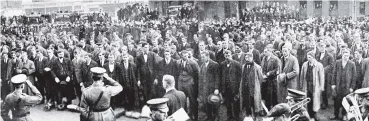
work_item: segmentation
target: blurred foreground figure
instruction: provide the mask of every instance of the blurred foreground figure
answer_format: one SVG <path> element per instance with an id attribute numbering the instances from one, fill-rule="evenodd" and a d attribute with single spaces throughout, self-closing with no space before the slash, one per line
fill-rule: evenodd
<path id="1" fill-rule="evenodd" d="M 11 81 L 15 90 L 13 92 L 6 96 L 1 108 L 1 117 L 2 117 L 4 121 L 33 121 L 30 117 L 30 107 L 35 104 L 39 103 L 42 99 L 42 95 L 41 94 L 33 84 L 28 80 L 27 81 L 27 76 L 23 74 L 20 74 L 13 77 L 12 77 Z M 25 88 L 26 87 L 24 83 L 26 83 L 30 89 L 31 91 L 35 96 L 30 96 L 22 92 Z M 12 118 L 10 118 L 9 113 L 10 109 L 12 113 Z"/>

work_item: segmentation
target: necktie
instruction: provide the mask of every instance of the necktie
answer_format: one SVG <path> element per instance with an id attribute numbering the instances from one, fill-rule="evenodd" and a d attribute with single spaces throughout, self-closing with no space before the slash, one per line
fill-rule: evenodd
<path id="1" fill-rule="evenodd" d="M 5 63 L 7 63 L 7 59 L 5 59 Z"/>

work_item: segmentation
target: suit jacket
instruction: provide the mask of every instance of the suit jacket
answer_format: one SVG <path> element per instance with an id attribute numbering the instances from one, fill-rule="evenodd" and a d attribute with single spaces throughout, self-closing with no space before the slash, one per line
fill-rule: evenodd
<path id="1" fill-rule="evenodd" d="M 1 60 L 1 80 L 5 82 L 5 81 L 9 81 L 7 80 L 6 80 L 8 73 L 8 66 L 10 59 L 8 58 L 6 63 L 5 64 L 5 60 L 3 57 Z"/>
<path id="2" fill-rule="evenodd" d="M 119 82 L 118 78 L 120 74 L 119 73 L 119 67 L 120 63 L 116 62 L 114 64 L 112 71 L 110 70 L 109 63 L 108 62 L 104 64 L 103 68 L 106 69 L 106 72 L 109 76 L 110 77 L 115 80 Z"/>
<path id="3" fill-rule="evenodd" d="M 336 85 L 336 88 L 337 98 L 342 98 L 348 94 L 350 93 L 350 88 L 353 89 L 355 89 L 356 85 L 356 75 L 357 75 L 356 71 L 356 67 L 354 62 L 350 60 L 349 59 L 347 63 L 344 68 L 342 65 L 342 59 L 341 59 L 337 61 L 336 61 L 334 65 L 332 81 L 331 85 Z"/>
<path id="4" fill-rule="evenodd" d="M 224 93 L 226 92 L 226 90 L 230 91 L 231 95 L 233 96 L 237 94 L 238 94 L 239 89 L 239 85 L 241 78 L 241 73 L 242 69 L 241 68 L 241 64 L 238 62 L 234 60 L 229 60 L 229 62 L 226 60 L 220 64 L 221 76 L 220 86 L 220 90 L 223 94 L 224 95 L 228 95 Z M 227 66 L 229 63 L 229 67 Z M 227 82 L 228 81 L 230 82 Z"/>
<path id="5" fill-rule="evenodd" d="M 361 71 L 362 69 L 362 73 L 364 76 L 362 82 L 363 82 L 361 86 L 363 87 L 361 88 L 369 87 L 369 58 L 364 58 L 366 59 L 362 60 L 362 65 L 361 69 L 362 67 Z"/>
<path id="6" fill-rule="evenodd" d="M 331 54 L 326 51 L 324 54 L 323 58 L 321 60 L 320 57 L 320 53 L 316 55 L 316 60 L 322 64 L 324 68 L 326 88 L 330 88 L 329 87 L 332 76 L 333 68 L 334 61 L 335 61 L 332 54 Z"/>
<path id="7" fill-rule="evenodd" d="M 199 98 L 203 101 L 201 102 L 205 102 L 207 101 L 207 97 L 214 92 L 215 89 L 219 89 L 219 78 L 220 80 L 219 71 L 219 64 L 212 60 L 209 60 L 208 64 L 205 68 L 205 63 L 201 63 L 200 68 L 199 86 Z"/>
<path id="8" fill-rule="evenodd" d="M 40 62 L 40 58 L 38 56 L 37 60 L 36 58 L 34 62 L 35 66 L 35 70 L 36 68 L 35 75 L 37 77 L 41 77 L 45 74 L 45 70 L 43 69 L 45 69 L 47 65 L 46 66 L 47 61 L 46 57 L 43 57 Z"/>
<path id="9" fill-rule="evenodd" d="M 354 61 L 356 68 L 356 75 L 357 73 L 356 80 L 356 87 L 353 89 L 358 89 L 362 87 L 362 82 L 364 78 L 362 67 L 363 65 L 363 60 L 365 59 L 360 60 L 362 61 L 360 62 L 356 59 L 352 60 Z"/>
<path id="10" fill-rule="evenodd" d="M 138 74 L 138 80 L 144 81 L 153 81 L 153 79 L 155 72 L 154 68 L 156 65 L 157 56 L 159 56 L 155 53 L 150 51 L 150 52 L 147 53 L 147 61 L 145 62 L 144 58 L 144 54 L 139 54 L 141 55 L 137 56 L 137 62 L 136 62 Z"/>
<path id="11" fill-rule="evenodd" d="M 171 115 L 178 110 L 178 109 L 183 108 L 185 109 L 187 105 L 186 102 L 186 94 L 185 96 L 184 92 L 176 90 L 177 89 L 171 89 L 173 90 L 169 90 L 164 96 L 164 98 L 168 98 L 169 99 L 167 103 L 168 105 L 169 110 L 168 115 Z"/>
<path id="12" fill-rule="evenodd" d="M 52 76 L 55 78 L 59 78 L 60 81 L 65 81 L 65 79 L 69 76 L 72 80 L 72 69 L 71 60 L 66 58 L 65 59 L 64 57 L 62 62 L 58 59 L 55 60 L 53 64 L 52 70 L 53 70 Z"/>
<path id="13" fill-rule="evenodd" d="M 317 111 L 320 109 L 321 101 L 321 94 L 324 89 L 325 85 L 324 69 L 322 64 L 320 62 L 316 61 L 312 64 L 313 66 L 312 71 L 313 75 L 312 79 L 313 87 L 313 95 L 312 101 L 313 103 L 313 111 Z M 307 92 L 309 87 L 307 87 L 307 74 L 309 63 L 310 62 L 305 62 L 303 65 L 301 70 L 300 81 L 303 82 L 303 91 L 306 92 Z"/>
<path id="14" fill-rule="evenodd" d="M 238 54 L 234 54 L 232 55 L 232 59 L 235 60 L 241 64 L 244 62 L 245 58 L 245 53 L 242 53 L 241 56 L 238 56 Z"/>
<path id="15" fill-rule="evenodd" d="M 186 50 L 187 48 L 191 48 L 191 44 L 189 43 L 185 43 L 187 44 L 180 43 L 182 44 L 179 44 L 177 48 L 177 52 L 181 52 L 182 50 Z"/>
<path id="16" fill-rule="evenodd" d="M 103 67 L 107 62 L 108 64 L 108 60 L 106 58 L 102 61 L 104 61 L 102 65 L 101 59 L 99 59 L 95 62 L 98 64 L 98 67 Z"/>
<path id="17" fill-rule="evenodd" d="M 172 58 L 171 58 L 170 62 L 167 64 L 165 59 L 162 59 L 162 60 L 158 62 L 156 69 L 156 75 L 155 73 L 156 77 L 155 78 L 160 80 L 165 75 L 171 75 L 175 77 L 175 80 L 178 76 L 178 69 L 176 64 L 176 60 Z"/>
<path id="18" fill-rule="evenodd" d="M 86 87 L 90 86 L 93 82 L 92 76 L 92 72 L 89 70 L 93 67 L 97 67 L 99 65 L 94 61 L 92 59 L 89 65 L 87 65 L 87 62 L 83 62 L 81 70 L 81 77 L 84 77 L 82 78 L 82 82 L 83 82 L 85 87 Z"/>
<path id="19" fill-rule="evenodd" d="M 299 71 L 300 73 L 299 65 L 298 61 L 296 57 L 292 55 L 291 54 L 288 58 L 282 57 L 281 60 L 282 64 L 281 73 L 285 73 L 286 75 L 286 82 L 288 84 L 283 87 L 286 88 L 290 88 L 300 90 L 302 89 L 302 83 L 299 83 L 298 81 Z"/>
<path id="20" fill-rule="evenodd" d="M 82 73 L 81 71 L 83 62 L 81 59 L 74 58 L 72 61 L 72 65 L 73 65 L 72 67 L 73 71 L 72 69 L 73 73 L 72 74 L 74 78 L 74 81 L 79 84 L 80 83 L 82 82 L 82 76 L 81 72 Z"/>
<path id="21" fill-rule="evenodd" d="M 281 68 L 281 62 L 279 58 L 274 55 L 273 55 L 269 57 L 269 60 L 265 55 L 263 58 L 261 63 L 261 67 L 263 72 L 263 74 L 267 76 L 266 80 L 269 81 L 269 80 L 273 81 L 275 84 L 276 86 L 277 82 L 272 80 L 275 80 L 278 74 L 278 72 Z M 267 74 L 268 72 L 269 74 L 269 75 Z"/>

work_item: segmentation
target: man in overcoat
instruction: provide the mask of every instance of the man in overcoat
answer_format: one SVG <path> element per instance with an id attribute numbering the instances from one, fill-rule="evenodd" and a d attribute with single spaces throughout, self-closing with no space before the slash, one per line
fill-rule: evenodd
<path id="1" fill-rule="evenodd" d="M 184 92 L 176 90 L 175 85 L 175 79 L 173 76 L 169 75 L 165 75 L 161 78 L 163 78 L 162 83 L 162 85 L 166 91 L 164 98 L 168 98 L 168 109 L 169 107 L 168 116 L 170 116 L 171 115 L 179 109 L 182 108 L 186 108 L 187 104 L 187 98 Z"/>
<path id="2" fill-rule="evenodd" d="M 330 95 L 331 89 L 330 87 L 332 75 L 334 61 L 335 61 L 332 54 L 331 54 L 327 51 L 326 50 L 326 46 L 325 42 L 320 42 L 317 47 L 318 53 L 316 53 L 316 60 L 322 64 L 324 68 L 324 78 L 325 76 L 324 85 L 324 90 L 322 93 L 322 100 L 323 106 L 322 104 L 322 109 L 325 109 L 328 105 L 328 99 Z"/>
<path id="3" fill-rule="evenodd" d="M 202 51 L 200 55 L 201 56 L 200 71 L 199 82 L 199 86 L 198 91 L 199 89 L 199 95 L 198 97 L 200 105 L 199 107 L 203 107 L 203 108 L 199 110 L 205 110 L 208 119 L 210 120 L 214 120 L 215 118 L 215 116 L 211 115 L 214 113 L 212 113 L 214 109 L 212 109 L 213 107 L 208 100 L 208 96 L 214 93 L 215 94 L 219 94 L 219 77 L 220 79 L 219 72 L 219 64 L 212 60 L 210 58 L 209 52 L 205 51 Z"/>
<path id="4" fill-rule="evenodd" d="M 278 103 L 281 103 L 286 102 L 287 92 L 287 88 L 298 89 L 302 89 L 300 84 L 298 81 L 299 70 L 299 66 L 297 58 L 291 54 L 291 51 L 292 47 L 284 45 L 283 47 L 282 45 L 282 53 L 283 55 L 281 59 L 282 65 L 282 67 L 278 76 L 282 77 L 281 78 L 277 87 L 278 91 Z"/>
<path id="5" fill-rule="evenodd" d="M 268 109 L 270 109 L 276 105 L 278 104 L 277 95 L 277 84 L 278 86 L 277 79 L 278 71 L 280 70 L 281 66 L 281 62 L 279 58 L 273 54 L 273 46 L 274 45 L 270 44 L 268 45 L 267 45 L 264 51 L 264 56 L 261 63 L 261 67 L 263 72 L 263 76 L 265 80 L 264 85 L 263 83 L 262 88 L 265 90 L 262 90 L 263 100 L 265 100 L 265 104 Z"/>
<path id="6" fill-rule="evenodd" d="M 190 118 L 196 120 L 197 120 L 198 112 L 198 102 L 197 104 L 198 89 L 199 69 L 199 65 L 193 60 L 189 58 L 190 53 L 189 50 L 185 50 L 181 52 L 182 58 L 182 59 L 177 61 L 177 66 L 179 74 L 178 79 L 178 90 L 183 91 L 190 101 L 190 110 L 188 111 L 190 114 Z"/>
<path id="7" fill-rule="evenodd" d="M 331 120 L 339 119 L 339 110 L 342 106 L 341 103 L 343 98 L 351 92 L 353 92 L 353 90 L 356 86 L 356 67 L 354 62 L 350 60 L 349 59 L 350 55 L 350 51 L 346 49 L 343 49 L 342 54 L 342 59 L 339 60 L 335 62 L 333 72 L 332 83 L 331 81 L 332 86 L 332 90 L 336 92 L 336 94 L 334 98 L 334 108 L 335 106 L 334 113 L 334 117 L 331 117 Z M 342 113 L 343 115 L 347 113 L 343 109 Z"/>
<path id="8" fill-rule="evenodd" d="M 324 89 L 325 79 L 324 74 L 324 70 L 323 66 L 320 62 L 316 61 L 315 56 L 316 54 L 312 51 L 311 51 L 307 53 L 307 59 L 308 61 L 303 64 L 301 70 L 300 81 L 303 82 L 303 91 L 307 93 L 307 95 L 311 100 L 308 104 L 308 110 L 310 117 L 314 117 L 314 119 L 317 119 L 316 114 L 319 111 L 321 103 L 321 94 Z"/>
<path id="9" fill-rule="evenodd" d="M 226 105 L 227 109 L 227 113 L 228 119 L 234 119 L 239 117 L 235 117 L 239 114 L 239 104 L 236 99 L 236 95 L 238 94 L 240 81 L 241 79 L 241 67 L 240 63 L 232 59 L 232 54 L 230 50 L 224 50 L 224 56 L 227 59 L 220 64 L 221 76 L 220 87 L 220 91 L 224 97 L 224 104 Z"/>

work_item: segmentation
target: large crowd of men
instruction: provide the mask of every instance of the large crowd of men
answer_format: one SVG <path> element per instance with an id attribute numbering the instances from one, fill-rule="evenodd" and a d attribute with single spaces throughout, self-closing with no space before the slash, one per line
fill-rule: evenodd
<path id="1" fill-rule="evenodd" d="M 343 97 L 357 89 L 369 87 L 369 32 L 368 19 L 355 20 L 341 17 L 314 18 L 298 21 L 293 17 L 283 18 L 283 23 L 281 17 L 268 17 L 268 22 L 261 22 L 265 19 L 238 19 L 232 18 L 220 20 L 211 20 L 199 21 L 196 17 L 188 19 L 172 18 L 142 22 L 126 22 L 123 17 L 122 21 L 116 22 L 97 22 L 68 25 L 54 25 L 42 24 L 37 31 L 23 31 L 2 25 L 1 44 L 1 97 L 2 101 L 13 89 L 10 80 L 14 75 L 23 74 L 35 85 L 43 96 L 42 103 L 51 107 L 70 104 L 72 99 L 81 98 L 81 88 L 89 87 L 93 82 L 91 68 L 96 67 L 105 68 L 109 76 L 123 86 L 123 91 L 113 97 L 111 104 L 112 108 L 123 107 L 127 110 L 139 111 L 148 100 L 163 97 L 166 93 L 161 80 L 165 74 L 175 77 L 175 88 L 184 93 L 189 99 L 189 109 L 185 108 L 191 119 L 198 120 L 198 110 L 205 111 L 209 120 L 216 120 L 218 107 L 209 99 L 209 95 L 221 95 L 223 105 L 227 106 L 227 118 L 237 120 L 245 116 L 266 116 L 263 105 L 270 109 L 279 103 L 287 103 L 288 88 L 302 91 L 312 100 L 308 105 L 308 111 L 311 118 L 316 118 L 316 111 L 327 109 L 329 97 L 334 99 L 334 119 L 343 118 L 339 114 Z M 259 5 L 257 9 L 272 9 L 276 6 Z M 247 16 L 257 16 L 255 12 L 249 12 Z M 32 95 L 28 89 L 23 92 Z"/>

